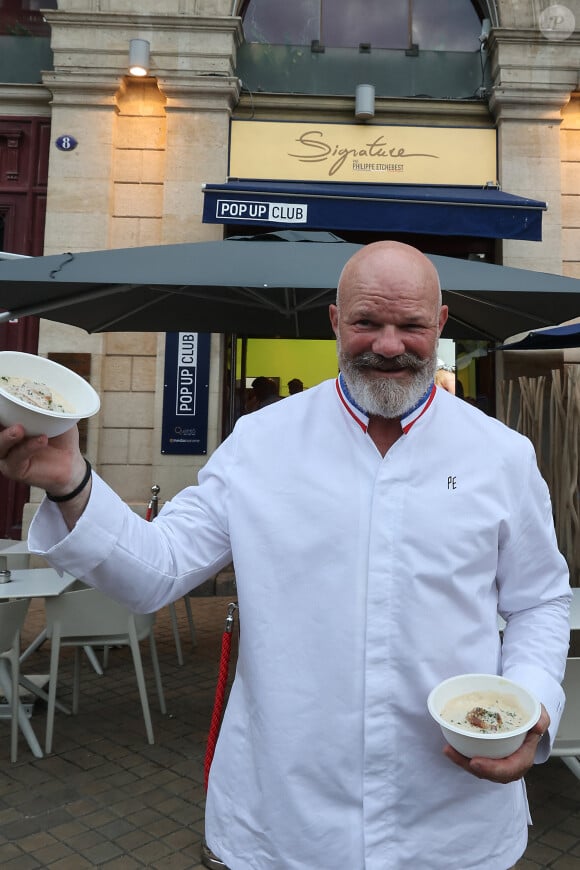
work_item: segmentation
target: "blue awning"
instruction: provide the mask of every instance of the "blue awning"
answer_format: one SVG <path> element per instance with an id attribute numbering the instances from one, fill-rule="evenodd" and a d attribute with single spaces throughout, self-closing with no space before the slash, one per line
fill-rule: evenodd
<path id="1" fill-rule="evenodd" d="M 552 327 L 544 328 L 529 332 L 527 336 L 515 341 L 509 341 L 493 349 L 496 350 L 554 350 L 580 347 L 580 324 L 579 322 Z"/>
<path id="2" fill-rule="evenodd" d="M 229 181 L 223 184 L 204 184 L 203 222 L 210 223 L 313 229 L 430 234 L 541 241 L 542 212 L 546 209 L 546 203 L 507 193 L 494 188 L 352 184 L 328 182 Z"/>

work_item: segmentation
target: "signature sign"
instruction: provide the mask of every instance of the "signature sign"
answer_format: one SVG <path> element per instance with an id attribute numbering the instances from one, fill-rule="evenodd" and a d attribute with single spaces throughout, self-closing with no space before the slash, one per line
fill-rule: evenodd
<path id="1" fill-rule="evenodd" d="M 410 126 L 399 125 L 320 123 L 242 120 L 231 121 L 229 177 L 233 179 L 352 182 L 455 185 L 481 186 L 497 178 L 497 133 L 493 127 Z"/>
<path id="2" fill-rule="evenodd" d="M 394 164 L 391 171 L 397 171 L 397 161 L 402 161 L 413 158 L 424 158 L 439 159 L 437 154 L 407 152 L 405 148 L 400 146 L 393 146 L 380 134 L 360 148 L 347 147 L 334 143 L 329 144 L 325 139 L 325 133 L 320 130 L 309 130 L 298 137 L 297 142 L 305 149 L 299 153 L 289 152 L 289 156 L 301 162 L 311 163 L 316 162 L 330 163 L 327 176 L 332 177 L 343 167 L 348 158 L 352 158 L 354 167 L 365 158 L 369 161 L 386 160 L 385 169 L 389 171 L 389 162 Z"/>

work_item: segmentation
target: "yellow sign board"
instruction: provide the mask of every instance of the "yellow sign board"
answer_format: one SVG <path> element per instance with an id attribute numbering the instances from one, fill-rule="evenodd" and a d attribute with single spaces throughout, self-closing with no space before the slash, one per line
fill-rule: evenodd
<path id="1" fill-rule="evenodd" d="M 231 125 L 230 160 L 229 178 L 285 180 L 482 186 L 497 179 L 496 144 L 496 129 L 449 127 L 422 127 L 246 121 L 235 120 Z"/>

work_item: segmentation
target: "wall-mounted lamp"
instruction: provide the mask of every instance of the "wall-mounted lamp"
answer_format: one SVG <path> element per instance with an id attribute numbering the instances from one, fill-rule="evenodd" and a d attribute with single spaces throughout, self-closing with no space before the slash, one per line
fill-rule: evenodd
<path id="1" fill-rule="evenodd" d="M 375 113 L 375 90 L 374 85 L 368 84 L 360 84 L 356 86 L 355 105 L 355 118 L 361 121 L 365 121 L 374 117 Z"/>
<path id="2" fill-rule="evenodd" d="M 148 75 L 149 70 L 150 48 L 150 44 L 147 40 L 139 39 L 131 39 L 129 47 L 129 72 L 131 76 L 143 77 Z"/>

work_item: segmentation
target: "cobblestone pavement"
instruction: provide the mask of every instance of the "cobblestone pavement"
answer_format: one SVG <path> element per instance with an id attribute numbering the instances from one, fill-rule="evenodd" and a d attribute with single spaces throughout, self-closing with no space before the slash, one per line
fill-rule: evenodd
<path id="1" fill-rule="evenodd" d="M 143 867 L 200 870 L 199 854 L 204 814 L 203 761 L 218 668 L 221 639 L 229 597 L 211 596 L 191 599 L 198 641 L 192 648 L 183 603 L 177 603 L 184 659 L 183 667 L 178 665 L 168 610 L 162 611 L 157 620 L 156 635 L 168 714 L 160 714 L 153 686 L 148 682 L 156 744 L 150 747 L 146 739 L 130 654 L 126 648 L 112 649 L 104 676 L 97 676 L 85 658 L 81 678 L 80 708 L 77 717 L 56 713 L 53 754 L 36 760 L 21 737 L 17 764 L 9 764 L 9 722 L 0 720 L 1 747 L 0 780 L 0 867 L 4 870 L 25 870 L 49 867 L 53 870 L 81 870 L 93 867 L 121 870 Z M 530 844 L 517 869 L 556 868 L 560 870 L 580 870 L 580 784 L 560 760 L 554 759 L 530 773 L 528 785 L 534 825 L 530 830 Z M 59 698 L 66 703 L 71 697 L 72 653 L 64 649 L 61 659 Z M 27 644 L 43 624 L 43 608 L 35 603 L 28 616 L 23 643 Z M 26 662 L 24 673 L 46 673 L 48 669 L 48 643 Z M 46 706 L 37 701 L 31 722 L 43 744 Z M 143 645 L 145 676 L 151 676 L 148 649 Z"/>

